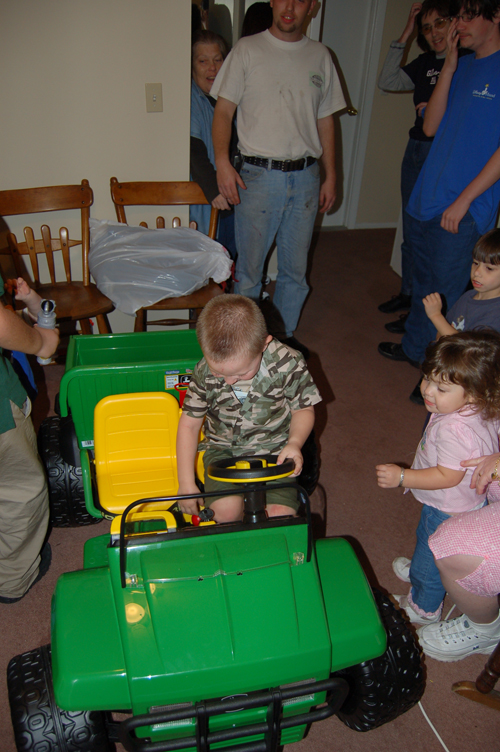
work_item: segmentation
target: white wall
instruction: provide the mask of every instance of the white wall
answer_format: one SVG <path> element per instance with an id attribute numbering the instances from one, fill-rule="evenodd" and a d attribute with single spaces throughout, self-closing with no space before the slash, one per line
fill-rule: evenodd
<path id="1" fill-rule="evenodd" d="M 187 180 L 189 175 L 190 39 L 191 3 L 185 0 L 1 0 L 2 40 L 0 47 L 0 87 L 2 163 L 0 189 L 8 189 L 76 183 L 87 177 L 94 192 L 93 217 L 116 219 L 108 188 L 110 177 L 115 175 L 122 180 Z M 164 112 L 145 113 L 145 83 L 162 83 Z M 114 331 L 133 328 L 133 319 L 113 312 L 111 321 Z M 4 218 L 11 230 L 22 235 L 24 225 L 33 221 L 32 217 Z M 75 215 L 68 228 L 78 233 L 78 219 Z M 41 214 L 32 225 L 37 228 L 49 217 Z M 128 215 L 131 220 L 147 218 L 137 211 Z"/>

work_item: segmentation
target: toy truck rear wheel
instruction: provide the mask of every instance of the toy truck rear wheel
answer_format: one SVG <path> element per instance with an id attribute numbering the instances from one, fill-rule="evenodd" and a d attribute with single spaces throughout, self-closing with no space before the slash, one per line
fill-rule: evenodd
<path id="1" fill-rule="evenodd" d="M 304 462 L 302 471 L 300 475 L 297 479 L 298 482 L 310 497 L 316 488 L 319 478 L 319 462 L 318 449 L 313 428 L 302 448 L 302 453 Z"/>
<path id="2" fill-rule="evenodd" d="M 344 669 L 334 674 L 347 680 L 350 686 L 349 694 L 341 709 L 337 714 L 340 720 L 355 731 L 367 731 L 393 720 L 414 706 L 420 699 L 423 694 L 425 685 L 421 655 L 417 640 L 401 613 L 392 604 L 388 597 L 378 591 L 373 591 L 387 635 L 387 648 L 384 654 L 378 658 Z"/>
<path id="3" fill-rule="evenodd" d="M 89 514 L 86 508 L 81 467 L 68 463 L 61 454 L 61 417 L 53 416 L 44 420 L 39 428 L 38 443 L 39 452 L 47 474 L 51 520 L 53 527 L 74 527 L 93 524 L 102 520 Z"/>
<path id="4" fill-rule="evenodd" d="M 109 741 L 106 726 L 105 714 L 97 711 L 85 711 L 71 712 L 61 710 L 55 703 L 52 682 L 51 657 L 50 644 L 12 658 L 8 666 L 7 677 L 11 713 L 16 745 L 18 752 L 35 752 L 41 750 L 49 752 L 110 752 L 114 748 Z"/>

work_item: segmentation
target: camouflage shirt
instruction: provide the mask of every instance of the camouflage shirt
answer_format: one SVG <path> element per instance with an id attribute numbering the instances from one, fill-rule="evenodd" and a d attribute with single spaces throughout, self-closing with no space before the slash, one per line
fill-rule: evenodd
<path id="1" fill-rule="evenodd" d="M 192 418 L 206 418 L 203 429 L 205 436 L 198 449 L 231 451 L 234 455 L 276 453 L 287 444 L 292 412 L 317 404 L 321 401 L 321 397 L 301 355 L 273 338 L 263 354 L 261 367 L 253 379 L 250 390 L 244 402 L 240 403 L 231 386 L 225 383 L 223 378 L 214 376 L 203 358 L 196 366 L 183 405 L 183 411 Z"/>

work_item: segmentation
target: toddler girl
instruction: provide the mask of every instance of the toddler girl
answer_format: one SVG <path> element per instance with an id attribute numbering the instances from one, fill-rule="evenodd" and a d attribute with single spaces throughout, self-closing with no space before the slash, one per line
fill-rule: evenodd
<path id="1" fill-rule="evenodd" d="M 422 368 L 424 376 L 421 390 L 430 418 L 416 452 L 412 468 L 407 469 L 391 464 L 376 466 L 378 485 L 383 488 L 403 487 L 411 490 L 415 498 L 423 504 L 420 522 L 418 526 L 416 547 L 411 562 L 401 556 L 392 563 L 398 578 L 411 583 L 410 593 L 406 596 L 395 596 L 412 621 L 421 625 L 439 621 L 445 592 L 428 543 L 428 538 L 444 520 L 455 514 L 481 508 L 485 503 L 485 494 L 478 495 L 469 487 L 471 470 L 465 470 L 460 464 L 461 460 L 487 455 L 498 451 L 498 434 L 500 427 L 500 335 L 492 330 L 460 332 L 444 337 L 428 346 Z"/>

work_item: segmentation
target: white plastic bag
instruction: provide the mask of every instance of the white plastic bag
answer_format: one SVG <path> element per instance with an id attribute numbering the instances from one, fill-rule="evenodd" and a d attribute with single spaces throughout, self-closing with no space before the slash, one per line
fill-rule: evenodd
<path id="1" fill-rule="evenodd" d="M 153 229 L 133 227 L 113 221 L 90 219 L 90 240 L 89 267 L 99 290 L 113 301 L 115 307 L 125 313 L 133 315 L 139 308 L 151 305 L 167 297 L 177 297 L 189 294 L 202 287 L 212 278 L 218 284 L 229 278 L 232 263 L 231 258 L 223 246 L 200 232 L 189 228 Z"/>

